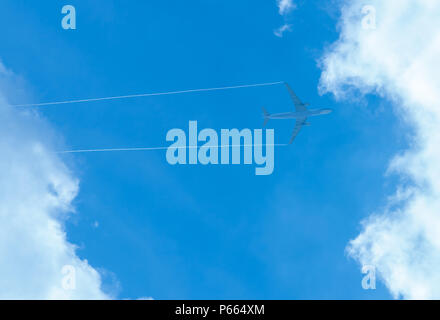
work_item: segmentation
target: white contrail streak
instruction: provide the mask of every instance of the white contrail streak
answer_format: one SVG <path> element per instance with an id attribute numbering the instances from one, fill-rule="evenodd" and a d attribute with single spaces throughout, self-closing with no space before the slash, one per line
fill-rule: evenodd
<path id="1" fill-rule="evenodd" d="M 58 154 L 81 153 L 105 152 L 113 152 L 134 151 L 144 151 L 165 150 L 170 148 L 173 149 L 190 149 L 199 148 L 203 146 L 195 146 L 175 147 L 169 146 L 167 147 L 150 147 L 128 148 L 119 148 L 97 149 L 88 149 L 70 150 L 55 152 Z M 233 147 L 246 147 L 267 146 L 287 146 L 287 144 L 263 144 L 259 145 L 253 144 L 246 145 L 225 145 L 219 146 L 216 148 Z"/>
<path id="2" fill-rule="evenodd" d="M 39 103 L 23 104 L 13 105 L 13 107 L 33 107 L 46 106 L 68 104 L 103 101 L 109 100 L 124 99 L 128 99 L 133 98 L 154 96 L 167 95 L 171 95 L 188 93 L 201 92 L 213 91 L 234 89 L 255 87 L 270 86 L 285 83 L 281 81 L 277 82 L 266 83 L 243 85 L 222 87 L 199 89 L 195 89 L 175 91 L 166 92 L 150 93 L 127 95 L 96 98 L 84 99 L 62 101 L 50 102 Z"/>

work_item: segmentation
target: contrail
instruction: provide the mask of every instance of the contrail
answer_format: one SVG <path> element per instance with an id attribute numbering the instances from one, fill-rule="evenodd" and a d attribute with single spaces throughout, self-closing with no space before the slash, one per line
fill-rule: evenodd
<path id="1" fill-rule="evenodd" d="M 59 154 L 80 153 L 108 152 L 112 152 L 135 151 L 144 151 L 165 150 L 170 148 L 173 149 L 191 149 L 203 147 L 204 146 L 193 146 L 175 147 L 169 146 L 167 147 L 150 147 L 128 148 L 118 148 L 96 149 L 83 149 L 73 150 L 59 151 L 55 153 Z M 278 147 L 279 146 L 289 146 L 286 144 L 249 144 L 245 145 L 229 145 L 213 146 L 209 146 L 212 148 L 235 147 L 239 147 L 274 146 Z"/>
<path id="2" fill-rule="evenodd" d="M 276 82 L 253 84 L 233 86 L 221 87 L 210 88 L 200 89 L 195 89 L 175 91 L 165 92 L 151 93 L 135 94 L 131 95 L 115 96 L 96 98 L 85 99 L 71 100 L 50 102 L 38 103 L 25 104 L 11 105 L 14 107 L 33 107 L 46 106 L 68 104 L 103 101 L 109 100 L 124 99 L 128 99 L 133 98 L 154 96 L 167 95 L 171 95 L 188 93 L 201 92 L 214 91 L 234 89 L 255 87 L 270 86 L 279 84 L 283 84 L 284 82 L 280 81 Z"/>

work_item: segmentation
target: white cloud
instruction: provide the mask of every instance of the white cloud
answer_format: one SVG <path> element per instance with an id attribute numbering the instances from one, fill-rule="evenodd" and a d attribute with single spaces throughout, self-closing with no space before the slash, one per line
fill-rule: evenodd
<path id="1" fill-rule="evenodd" d="M 279 14 L 284 17 L 285 22 L 282 26 L 275 30 L 274 31 L 274 35 L 281 38 L 286 31 L 290 31 L 291 29 L 291 24 L 288 24 L 287 21 L 288 20 L 287 15 L 296 8 L 296 6 L 293 2 L 293 0 L 277 0 L 277 5 L 279 10 Z"/>
<path id="2" fill-rule="evenodd" d="M 279 28 L 278 29 L 274 31 L 274 33 L 276 36 L 281 38 L 283 36 L 284 32 L 292 30 L 291 29 L 291 25 L 287 24 L 285 24 Z"/>
<path id="3" fill-rule="evenodd" d="M 354 87 L 362 93 L 375 92 L 389 99 L 392 103 L 397 114 L 403 118 L 411 129 L 410 146 L 407 151 L 395 157 L 390 165 L 390 171 L 401 174 L 402 184 L 385 209 L 373 215 L 363 223 L 363 230 L 359 236 L 350 242 L 347 251 L 363 265 L 375 265 L 381 278 L 394 296 L 411 299 L 428 298 L 440 299 L 440 72 L 440 2 L 436 0 L 369 0 L 370 4 L 376 9 L 377 20 L 374 28 L 365 28 L 362 12 L 364 1 L 350 1 L 343 7 L 340 25 L 340 39 L 330 48 L 321 61 L 323 70 L 320 86 L 321 92 L 333 92 L 337 98 L 347 98 Z"/>
<path id="4" fill-rule="evenodd" d="M 291 12 L 296 7 L 292 0 L 277 0 L 277 4 L 279 9 L 279 14 L 281 15 L 285 15 Z"/>
<path id="5" fill-rule="evenodd" d="M 17 78 L 0 63 L 0 248 L 0 299 L 105 299 L 110 297 L 101 290 L 100 274 L 85 261 L 80 259 L 75 252 L 75 246 L 67 242 L 62 222 L 73 209 L 71 204 L 78 191 L 78 181 L 54 151 L 52 141 L 56 138 L 44 120 L 35 112 L 15 109 L 7 104 L 5 94 L 11 94 L 12 84 L 17 82 Z"/>

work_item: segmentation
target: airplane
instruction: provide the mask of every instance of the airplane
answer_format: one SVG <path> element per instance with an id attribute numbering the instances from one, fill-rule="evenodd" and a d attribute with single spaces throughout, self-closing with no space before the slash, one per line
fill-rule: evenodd
<path id="1" fill-rule="evenodd" d="M 264 127 L 270 119 L 296 119 L 295 125 L 289 144 L 293 142 L 303 126 L 310 126 L 310 123 L 307 122 L 307 118 L 311 116 L 315 116 L 332 113 L 332 109 L 325 108 L 319 109 L 307 109 L 308 103 L 302 103 L 301 101 L 287 83 L 285 83 L 288 91 L 294 104 L 295 112 L 291 112 L 272 114 L 268 113 L 263 106 L 264 123 Z"/>

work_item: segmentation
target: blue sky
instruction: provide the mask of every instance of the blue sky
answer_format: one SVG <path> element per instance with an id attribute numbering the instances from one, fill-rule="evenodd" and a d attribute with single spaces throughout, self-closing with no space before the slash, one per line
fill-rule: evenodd
<path id="1" fill-rule="evenodd" d="M 360 266 L 346 255 L 345 246 L 360 232 L 360 221 L 384 205 L 395 184 L 393 177 L 383 180 L 392 155 L 406 147 L 401 125 L 385 101 L 371 95 L 347 102 L 336 101 L 331 94 L 318 95 L 318 85 L 321 73 L 318 63 L 328 45 L 339 37 L 336 27 L 339 11 L 325 1 L 298 1 L 296 9 L 287 17 L 280 17 L 275 1 L 141 1 L 69 1 L 77 10 L 77 30 L 63 30 L 60 25 L 62 1 L 44 1 L 3 0 L 0 5 L 0 33 L 0 49 L 2 62 L 24 79 L 28 94 L 15 96 L 13 104 L 223 86 L 287 80 L 301 98 L 317 107 L 330 107 L 335 111 L 328 116 L 310 119 L 312 126 L 304 128 L 292 146 L 275 149 L 275 170 L 271 176 L 255 176 L 253 166 L 171 166 L 166 162 L 165 151 L 130 152 L 68 155 L 62 157 L 80 180 L 80 191 L 74 202 L 76 211 L 65 224 L 68 240 L 78 246 L 77 254 L 103 273 L 104 288 L 117 294 L 118 298 L 152 297 L 159 299 L 381 299 L 392 297 L 380 282 L 376 290 L 362 290 Z M 189 120 L 197 120 L 200 128 L 262 128 L 261 106 L 272 112 L 290 111 L 292 107 L 287 90 L 279 86 L 46 107 L 39 109 L 58 134 L 58 147 L 75 149 L 164 146 L 168 129 L 187 128 Z M 275 128 L 275 143 L 286 143 L 294 123 L 271 121 L 268 127 Z M 286 20 L 293 26 L 280 38 L 273 34 Z"/>

